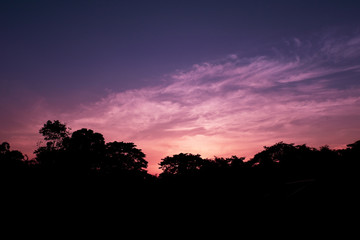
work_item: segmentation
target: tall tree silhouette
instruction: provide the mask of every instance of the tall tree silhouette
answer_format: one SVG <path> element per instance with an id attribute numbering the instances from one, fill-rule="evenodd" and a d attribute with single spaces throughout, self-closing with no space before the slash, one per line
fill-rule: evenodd
<path id="1" fill-rule="evenodd" d="M 69 138 L 70 133 L 70 129 L 64 124 L 57 120 L 52 121 L 48 120 L 39 131 L 39 132 L 44 138 L 46 144 L 45 146 L 41 146 L 33 152 L 36 154 L 36 160 L 42 168 L 53 169 L 54 171 L 57 167 L 59 169 L 61 165 L 65 165 L 63 163 L 65 158 L 64 153 L 64 141 Z"/>
<path id="2" fill-rule="evenodd" d="M 99 133 L 97 133 L 90 129 L 83 128 L 72 133 L 72 136 L 69 138 L 65 138 L 63 144 L 64 150 L 66 154 L 66 166 L 77 174 L 92 173 L 97 171 L 100 167 L 105 158 L 105 141 L 103 135 Z"/>
<path id="3" fill-rule="evenodd" d="M 60 149 L 62 146 L 63 140 L 68 137 L 70 133 L 70 129 L 64 124 L 57 120 L 51 121 L 49 119 L 39 131 L 39 133 L 43 135 L 45 140 L 47 141 L 47 147 L 55 149 Z"/>

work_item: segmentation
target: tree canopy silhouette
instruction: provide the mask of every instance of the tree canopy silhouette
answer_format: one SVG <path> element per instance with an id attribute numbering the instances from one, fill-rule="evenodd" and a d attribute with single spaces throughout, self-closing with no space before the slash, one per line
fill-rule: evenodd
<path id="1" fill-rule="evenodd" d="M 53 148 L 58 149 L 62 147 L 62 143 L 65 138 L 69 137 L 70 131 L 70 129 L 64 124 L 63 124 L 58 120 L 53 120 L 55 121 L 48 120 L 44 125 L 39 131 L 39 133 L 43 135 L 45 140 L 47 141 L 47 145 L 48 145 Z"/>
<path id="2" fill-rule="evenodd" d="M 103 135 L 90 129 L 84 128 L 71 132 L 67 125 L 57 120 L 53 121 L 48 120 L 39 131 L 44 139 L 40 146 L 35 150 L 35 161 L 30 161 L 19 151 L 11 150 L 9 142 L 3 142 L 0 146 L 0 174 L 4 183 L 16 179 L 23 185 L 30 189 L 37 184 L 51 185 L 48 189 L 56 189 L 51 183 L 62 183 L 67 181 L 66 189 L 72 188 L 75 192 L 83 186 L 78 183 L 87 182 L 90 190 L 99 193 L 100 189 L 109 189 L 113 191 L 127 185 L 134 190 L 130 195 L 144 193 L 144 187 L 140 190 L 139 186 L 146 186 L 159 195 L 159 199 L 164 198 L 170 202 L 179 201 L 180 196 L 195 199 L 202 195 L 201 201 L 210 198 L 222 197 L 216 201 L 222 209 L 230 202 L 238 204 L 247 198 L 251 202 L 295 202 L 314 201 L 318 198 L 320 203 L 339 196 L 350 200 L 358 187 L 359 177 L 358 172 L 360 161 L 360 140 L 350 144 L 344 149 L 332 149 L 328 146 L 323 146 L 318 149 L 304 145 L 297 145 L 290 143 L 278 142 L 271 146 L 265 146 L 263 150 L 247 161 L 242 157 L 233 156 L 227 157 L 202 158 L 199 154 L 183 153 L 167 156 L 160 161 L 159 167 L 162 171 L 158 178 L 147 173 L 148 162 L 145 160 L 146 156 L 133 142 L 114 141 L 106 143 Z M 168 198 L 170 191 L 179 191 L 173 198 Z M 100 188 L 94 189 L 95 181 Z M 35 179 L 39 181 L 30 181 Z"/>
<path id="3" fill-rule="evenodd" d="M 110 142 L 106 144 L 106 152 L 105 163 L 103 167 L 104 171 L 117 172 L 126 171 L 141 172 L 145 172 L 148 165 L 148 163 L 145 159 L 145 154 L 139 149 L 137 149 L 135 143 L 130 143 L 120 142 L 114 141 L 116 142 Z"/>
<path id="4" fill-rule="evenodd" d="M 174 175 L 190 175 L 194 174 L 199 170 L 201 169 L 205 162 L 204 161 L 199 154 L 195 155 L 188 153 L 182 153 L 174 155 L 171 157 L 165 157 L 160 164 L 160 169 L 164 170 L 163 171 L 162 175 L 164 176 L 169 175 L 167 176 Z"/>
<path id="5" fill-rule="evenodd" d="M 64 149 L 66 156 L 66 166 L 72 169 L 77 174 L 92 174 L 96 172 L 100 167 L 105 157 L 105 141 L 103 135 L 99 133 L 97 133 L 90 129 L 83 128 L 72 133 L 71 137 L 64 139 Z"/>
<path id="6" fill-rule="evenodd" d="M 3 142 L 0 146 L 0 164 L 1 170 L 5 172 L 11 170 L 15 170 L 17 169 L 25 166 L 25 157 L 20 151 L 14 150 L 10 150 L 10 144 L 7 142 Z"/>
<path id="7" fill-rule="evenodd" d="M 128 171 L 146 173 L 147 163 L 145 159 L 145 154 L 132 143 L 118 142 L 114 142 L 106 143 L 102 134 L 97 133 L 90 129 L 83 128 L 70 134 L 69 128 L 64 124 L 56 120 L 55 122 L 49 121 L 38 131 L 43 135 L 46 142 L 46 146 L 39 147 L 35 152 L 37 161 L 41 167 L 55 170 L 61 174 L 82 175 L 110 175 L 119 174 Z"/>

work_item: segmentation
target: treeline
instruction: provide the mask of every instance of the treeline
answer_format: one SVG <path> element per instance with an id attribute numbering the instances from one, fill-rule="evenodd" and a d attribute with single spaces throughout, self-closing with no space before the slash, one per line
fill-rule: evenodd
<path id="1" fill-rule="evenodd" d="M 11 150 L 9 143 L 3 142 L 0 146 L 0 172 L 2 186 L 10 186 L 15 183 L 27 189 L 32 189 L 40 187 L 51 189 L 65 188 L 74 190 L 101 191 L 103 195 L 109 192 L 113 194 L 120 193 L 127 189 L 139 193 L 148 191 L 163 196 L 194 196 L 208 198 L 234 199 L 251 202 L 260 200 L 283 201 L 320 201 L 331 198 L 350 198 L 357 192 L 357 188 L 360 154 L 360 141 L 347 145 L 347 148 L 334 150 L 324 146 L 318 149 L 303 145 L 297 145 L 280 142 L 273 145 L 256 154 L 252 159 L 245 161 L 244 157 L 233 156 L 229 158 L 215 157 L 211 159 L 204 159 L 199 154 L 182 153 L 166 157 L 158 164 L 162 172 L 159 176 L 153 176 L 146 171 L 148 163 L 145 159 L 145 154 L 133 143 L 115 141 L 106 143 L 102 134 L 84 128 L 70 133 L 70 129 L 64 124 L 56 120 L 46 122 L 39 132 L 45 139 L 34 152 L 36 157 L 30 160 L 20 152 L 15 150 Z"/>

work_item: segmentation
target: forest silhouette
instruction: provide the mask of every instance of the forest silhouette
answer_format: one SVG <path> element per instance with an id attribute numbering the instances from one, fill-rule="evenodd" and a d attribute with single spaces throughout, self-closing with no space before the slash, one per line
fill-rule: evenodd
<path id="1" fill-rule="evenodd" d="M 25 201 L 29 204 L 49 203 L 55 200 L 63 203 L 74 204 L 99 204 L 103 207 L 122 208 L 126 209 L 130 206 L 144 210 L 145 201 L 160 202 L 155 206 L 159 209 L 174 209 L 177 205 L 186 206 L 189 211 L 206 211 L 210 209 L 203 204 L 210 204 L 211 211 L 227 212 L 240 211 L 249 206 L 269 206 L 273 204 L 320 206 L 327 204 L 340 207 L 351 203 L 357 195 L 359 178 L 360 140 L 350 144 L 344 149 L 330 149 L 327 145 L 318 149 L 303 145 L 280 142 L 265 148 L 246 162 L 244 157 L 233 156 L 228 158 L 216 157 L 211 159 L 203 158 L 198 154 L 181 153 L 163 158 L 158 166 L 163 171 L 157 177 L 146 172 L 148 163 L 145 159 L 145 154 L 132 142 L 105 142 L 103 135 L 92 130 L 83 128 L 71 133 L 69 128 L 58 120 L 52 121 L 48 120 L 39 131 L 44 140 L 35 151 L 35 159 L 29 159 L 19 151 L 13 150 L 8 142 L 3 142 L 0 146 L 0 174 L 3 192 L 10 191 L 9 196 L 16 196 L 17 201 Z"/>

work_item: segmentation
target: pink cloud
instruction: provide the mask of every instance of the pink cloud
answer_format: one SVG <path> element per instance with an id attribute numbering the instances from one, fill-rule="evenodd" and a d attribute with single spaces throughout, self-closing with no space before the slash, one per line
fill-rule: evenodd
<path id="1" fill-rule="evenodd" d="M 324 38 L 322 48 L 320 49 L 321 53 L 325 55 L 332 61 L 338 62 L 339 61 L 343 61 L 347 59 L 352 59 L 360 56 L 360 39 L 359 35 L 351 35 L 345 36 L 345 35 L 340 38 L 339 37 L 335 38 L 330 34 Z"/>
<path id="2" fill-rule="evenodd" d="M 76 107 L 67 112 L 59 113 L 50 110 L 46 103 L 38 103 L 31 107 L 31 123 L 26 127 L 25 136 L 13 137 L 14 142 L 18 141 L 18 146 L 26 146 L 26 133 L 33 137 L 44 122 L 48 119 L 58 119 L 65 122 L 74 130 L 85 127 L 104 134 L 106 141 L 132 141 L 147 154 L 150 173 L 159 172 L 157 163 L 166 156 L 182 152 L 200 153 L 203 157 L 239 155 L 250 158 L 265 145 L 271 145 L 278 141 L 294 142 L 298 144 L 306 143 L 315 147 L 326 144 L 336 147 L 358 140 L 360 133 L 360 85 L 337 87 L 331 85 L 342 80 L 338 75 L 335 79 L 334 74 L 354 73 L 360 69 L 356 64 L 332 67 L 324 65 L 323 55 L 336 54 L 346 46 L 357 49 L 360 44 L 357 37 L 342 44 L 326 41 L 322 50 L 325 54 L 317 53 L 306 58 L 297 57 L 291 60 L 280 60 L 267 57 L 241 58 L 235 55 L 218 61 L 196 64 L 192 68 L 171 74 L 161 85 L 113 93 L 95 102 Z M 9 129 L 9 133 L 17 131 Z M 330 46 L 337 45 L 336 49 Z"/>
<path id="3" fill-rule="evenodd" d="M 309 144 L 317 146 L 325 144 L 339 144 L 344 141 L 350 142 L 358 137 L 360 132 L 359 120 L 360 114 L 360 88 L 342 90 L 328 87 L 326 78 L 335 71 L 327 68 L 309 69 L 300 61 L 285 63 L 264 58 L 255 58 L 246 65 L 232 59 L 228 62 L 198 65 L 189 70 L 173 75 L 165 85 L 128 91 L 112 94 L 94 104 L 84 107 L 79 114 L 68 116 L 69 122 L 74 128 L 89 127 L 104 134 L 108 141 L 118 140 L 133 141 L 148 154 L 150 172 L 157 172 L 157 163 L 165 156 L 181 152 L 199 153 L 206 157 L 229 155 L 236 154 L 250 158 L 254 153 L 261 150 L 261 146 L 271 144 L 282 140 Z M 292 86 L 287 83 L 303 82 L 316 77 L 322 80 Z M 302 68 L 305 72 L 301 73 Z"/>

